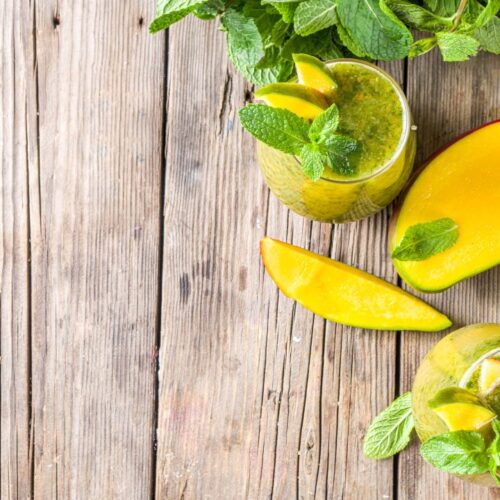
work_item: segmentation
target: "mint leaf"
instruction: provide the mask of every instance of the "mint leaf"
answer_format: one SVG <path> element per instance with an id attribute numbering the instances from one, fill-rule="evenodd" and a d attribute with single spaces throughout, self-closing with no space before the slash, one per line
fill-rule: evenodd
<path id="1" fill-rule="evenodd" d="M 309 137 L 313 142 L 324 143 L 336 130 L 339 124 L 339 111 L 336 104 L 332 104 L 330 107 L 323 111 L 315 118 L 310 127 L 309 132 Z"/>
<path id="2" fill-rule="evenodd" d="M 433 466 L 448 473 L 464 475 L 467 474 L 481 474 L 489 470 L 489 462 L 485 447 L 485 442 L 482 436 L 478 432 L 461 431 L 457 431 L 439 435 L 431 438 L 422 444 L 420 452 L 423 458 Z"/>
<path id="3" fill-rule="evenodd" d="M 336 24 L 337 20 L 336 9 L 336 0 L 307 0 L 300 3 L 297 8 L 294 15 L 294 26 L 297 33 L 302 36 L 306 36 L 322 30 Z"/>
<path id="4" fill-rule="evenodd" d="M 437 39 L 434 37 L 430 37 L 428 38 L 424 38 L 417 41 L 411 46 L 409 54 L 409 58 L 413 58 L 424 54 L 428 52 L 434 48 L 437 44 Z"/>
<path id="5" fill-rule="evenodd" d="M 337 0 L 337 12 L 342 26 L 353 41 L 355 46 L 360 48 L 364 53 L 372 58 L 382 60 L 393 60 L 407 57 L 413 39 L 411 33 L 401 21 L 383 3 L 376 0 Z M 343 34 L 339 32 L 340 36 L 344 40 Z"/>
<path id="6" fill-rule="evenodd" d="M 489 456 L 489 469 L 492 476 L 495 479 L 496 483 L 500 485 L 500 476 L 498 473 L 498 469 L 500 466 L 500 422 L 497 418 L 491 423 L 495 436 L 493 440 L 488 448 L 487 452 Z"/>
<path id="7" fill-rule="evenodd" d="M 458 238 L 458 226 L 451 218 L 444 218 L 425 223 L 417 224 L 409 227 L 401 241 L 392 253 L 392 258 L 403 261 L 420 261 L 442 252 L 453 246 L 456 242 Z"/>
<path id="8" fill-rule="evenodd" d="M 299 155 L 304 145 L 309 143 L 308 133 L 309 127 L 309 123 L 288 110 L 277 108 L 273 108 L 263 104 L 251 104 L 239 110 L 239 116 L 242 126 L 255 137 L 262 142 L 274 148 L 289 154 Z"/>
<path id="9" fill-rule="evenodd" d="M 317 145 L 313 144 L 307 144 L 302 147 L 299 157 L 300 157 L 302 169 L 305 175 L 309 177 L 312 181 L 318 180 L 321 176 L 324 170 L 324 158 L 319 149 Z"/>
<path id="10" fill-rule="evenodd" d="M 424 4 L 432 11 L 436 14 L 442 16 L 452 16 L 457 11 L 460 1 L 461 0 L 424 0 Z"/>
<path id="11" fill-rule="evenodd" d="M 482 49 L 495 54 L 500 55 L 500 19 L 496 17 L 489 22 L 484 26 L 478 29 L 475 33 L 476 38 L 480 43 Z"/>
<path id="12" fill-rule="evenodd" d="M 303 53 L 313 55 L 325 60 L 333 59 L 345 56 L 344 55 L 339 47 L 334 43 L 332 33 L 329 28 L 305 37 L 295 34 L 292 35 L 283 46 L 281 53 L 281 57 L 292 61 L 292 54 L 297 53 Z"/>
<path id="13" fill-rule="evenodd" d="M 271 40 L 273 30 L 277 22 L 280 21 L 280 15 L 272 6 L 266 5 L 261 5 L 260 0 L 246 0 L 242 12 L 245 17 L 253 19 L 261 36 L 264 47 L 268 46 Z"/>
<path id="14" fill-rule="evenodd" d="M 328 151 L 334 152 L 341 155 L 346 156 L 351 153 L 357 150 L 358 146 L 358 141 L 349 137 L 339 134 L 332 134 L 324 143 Z"/>
<path id="15" fill-rule="evenodd" d="M 195 8 L 192 13 L 200 19 L 205 20 L 211 20 L 218 16 L 219 14 L 223 12 L 225 8 L 225 3 L 221 0 L 208 0 Z"/>
<path id="16" fill-rule="evenodd" d="M 390 9 L 395 13 L 397 17 L 409 27 L 423 31 L 442 31 L 451 28 L 453 23 L 452 19 L 439 16 L 426 9 L 407 0 L 385 0 L 385 2 Z"/>
<path id="17" fill-rule="evenodd" d="M 326 140 L 324 144 L 324 147 L 326 151 L 327 163 L 332 170 L 342 175 L 347 176 L 354 175 L 356 171 L 355 167 L 350 163 L 349 154 L 353 152 L 357 149 L 358 145 L 357 141 L 348 137 L 338 134 L 334 134 Z"/>
<path id="18" fill-rule="evenodd" d="M 254 66 L 250 66 L 245 69 L 244 75 L 247 79 L 255 84 L 260 86 L 276 82 L 288 80 L 293 72 L 293 63 L 281 57 L 279 48 L 275 46 L 270 46 L 265 51 L 264 57 Z"/>
<path id="19" fill-rule="evenodd" d="M 251 77 L 250 71 L 264 56 L 264 48 L 261 36 L 254 20 L 231 8 L 222 16 L 221 21 L 224 28 L 227 34 L 227 44 L 229 57 L 237 69 L 245 75 Z M 254 83 L 252 79 L 249 80 Z"/>
<path id="20" fill-rule="evenodd" d="M 411 392 L 407 392 L 396 399 L 384 410 L 375 418 L 369 427 L 364 439 L 363 450 L 366 457 L 376 459 L 381 459 L 390 457 L 401 451 L 408 445 L 414 425 L 411 398 Z"/>
<path id="21" fill-rule="evenodd" d="M 270 38 L 271 43 L 278 47 L 282 46 L 286 37 L 290 27 L 290 25 L 282 19 L 279 19 L 273 27 Z"/>
<path id="22" fill-rule="evenodd" d="M 436 34 L 437 42 L 444 61 L 453 62 L 466 61 L 472 56 L 476 55 L 480 45 L 479 41 L 468 35 L 456 32 L 444 32 Z"/>
<path id="23" fill-rule="evenodd" d="M 270 4 L 279 12 L 282 17 L 283 21 L 289 24 L 293 22 L 294 13 L 299 3 L 286 3 L 274 2 Z"/>
<path id="24" fill-rule="evenodd" d="M 342 43 L 348 50 L 352 54 L 357 57 L 362 58 L 368 58 L 369 56 L 364 51 L 358 43 L 342 25 L 340 22 L 336 25 L 338 36 Z"/>
<path id="25" fill-rule="evenodd" d="M 493 19 L 497 15 L 500 10 L 500 0 L 488 0 L 487 4 L 483 11 L 479 15 L 474 25 L 479 28 L 484 26 Z"/>
<path id="26" fill-rule="evenodd" d="M 155 33 L 166 28 L 185 17 L 203 2 L 203 0 L 158 0 L 155 18 L 149 27 L 150 33 Z"/>
<path id="27" fill-rule="evenodd" d="M 355 174 L 357 169 L 353 166 L 350 162 L 347 156 L 338 153 L 334 151 L 326 151 L 326 162 L 329 167 L 335 172 L 343 176 L 351 176 Z"/>

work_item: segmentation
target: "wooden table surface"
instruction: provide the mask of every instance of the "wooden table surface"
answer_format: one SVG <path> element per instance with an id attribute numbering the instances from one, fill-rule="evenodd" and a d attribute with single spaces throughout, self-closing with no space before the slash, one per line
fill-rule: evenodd
<path id="1" fill-rule="evenodd" d="M 4 0 L 0 2 L 1 40 L 0 126 L 1 170 L 1 499 L 8 499 L 311 499 L 494 499 L 499 495 L 442 474 L 423 462 L 415 445 L 393 460 L 369 461 L 362 456 L 362 440 L 370 420 L 400 392 L 410 389 L 419 361 L 443 334 L 363 331 L 326 322 L 281 295 L 264 271 L 258 253 L 259 239 L 267 234 L 354 265 L 400 284 L 387 252 L 389 209 L 362 222 L 345 225 L 314 224 L 289 212 L 267 191 L 256 163 L 253 140 L 239 125 L 236 112 L 249 98 L 251 89 L 235 71 L 226 57 L 224 35 L 212 24 L 190 19 L 153 38 L 146 28 L 153 15 L 154 0 Z M 419 128 L 418 162 L 463 131 L 500 117 L 500 57 L 483 55 L 465 64 L 444 64 L 436 53 L 412 61 L 384 65 L 405 87 Z M 497 268 L 426 299 L 450 315 L 457 325 L 499 320 L 500 272 Z"/>

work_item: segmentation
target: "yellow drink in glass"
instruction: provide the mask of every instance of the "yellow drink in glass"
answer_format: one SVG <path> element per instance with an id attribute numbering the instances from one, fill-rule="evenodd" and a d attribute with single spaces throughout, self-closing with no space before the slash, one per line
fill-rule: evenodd
<path id="1" fill-rule="evenodd" d="M 267 184 L 276 196 L 289 208 L 300 215 L 323 222 L 347 222 L 361 219 L 379 211 L 392 202 L 406 184 L 413 166 L 416 143 L 409 106 L 403 92 L 391 76 L 376 66 L 362 61 L 346 59 L 340 59 L 328 64 L 338 85 L 333 100 L 340 111 L 340 123 L 337 132 L 357 140 L 360 146 L 358 151 L 352 154 L 350 160 L 356 171 L 355 175 L 347 176 L 335 172 L 327 166 L 320 180 L 313 181 L 303 174 L 299 159 L 258 142 L 257 153 L 259 164 Z"/>

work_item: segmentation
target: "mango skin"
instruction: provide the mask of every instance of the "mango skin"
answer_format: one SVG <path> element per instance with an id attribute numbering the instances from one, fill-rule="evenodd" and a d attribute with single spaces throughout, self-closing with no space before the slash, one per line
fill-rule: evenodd
<path id="1" fill-rule="evenodd" d="M 500 119 L 467 133 L 440 151 L 427 161 L 408 190 L 400 207 L 395 211 L 391 225 L 389 248 L 391 252 L 398 246 L 408 226 L 449 216 L 459 225 L 459 239 L 453 247 L 424 261 L 412 262 L 392 260 L 399 274 L 412 287 L 423 292 L 440 292 L 463 280 L 500 264 L 500 161 Z"/>
<path id="2" fill-rule="evenodd" d="M 424 302 L 395 286 L 368 273 L 342 263 L 283 242 L 266 237 L 261 242 L 261 256 L 267 271 L 280 290 L 287 296 L 297 301 L 306 308 L 328 320 L 360 328 L 383 330 L 399 330 L 438 331 L 449 327 L 451 323 L 448 318 Z"/>

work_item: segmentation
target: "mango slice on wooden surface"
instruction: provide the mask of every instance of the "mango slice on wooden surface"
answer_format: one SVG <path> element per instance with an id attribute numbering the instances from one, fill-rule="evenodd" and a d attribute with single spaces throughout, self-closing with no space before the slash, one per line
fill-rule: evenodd
<path id="1" fill-rule="evenodd" d="M 482 362 L 480 370 L 480 374 L 478 383 L 479 385 L 479 390 L 481 394 L 486 394 L 492 389 L 496 387 L 500 382 L 500 360 L 492 358 L 489 358 Z"/>
<path id="2" fill-rule="evenodd" d="M 256 97 L 272 107 L 286 109 L 307 120 L 313 120 L 315 117 L 329 106 L 328 101 L 324 95 L 317 90 L 295 83 L 272 83 L 261 88 L 254 93 Z"/>
<path id="3" fill-rule="evenodd" d="M 428 292 L 441 291 L 464 279 L 500 264 L 500 120 L 469 133 L 431 158 L 408 191 L 400 209 L 394 214 L 390 242 L 391 251 L 399 245 L 406 231 L 410 226 L 443 218 L 451 218 L 458 224 L 459 234 L 457 243 L 447 250 L 422 261 L 399 261 L 394 258 L 394 264 L 401 277 L 416 289 Z"/>
<path id="4" fill-rule="evenodd" d="M 266 237 L 261 242 L 261 254 L 266 269 L 280 290 L 287 296 L 295 300 L 311 311 L 331 321 L 362 328 L 381 330 L 405 330 L 438 331 L 448 327 L 452 324 L 448 318 L 419 299 L 391 284 L 366 272 L 286 243 Z"/>
<path id="5" fill-rule="evenodd" d="M 335 90 L 337 86 L 333 74 L 325 63 L 317 58 L 307 54 L 293 54 L 293 59 L 294 61 L 299 83 L 315 89 L 319 91 L 329 98 L 333 98 Z"/>
<path id="6" fill-rule="evenodd" d="M 470 431 L 475 431 L 479 430 L 488 424 L 496 415 L 481 403 L 480 399 L 474 394 L 467 390 L 457 387 L 450 387 L 440 391 L 429 403 L 429 407 L 443 420 L 451 431 L 465 430 Z"/>

